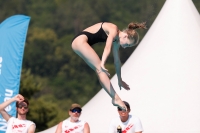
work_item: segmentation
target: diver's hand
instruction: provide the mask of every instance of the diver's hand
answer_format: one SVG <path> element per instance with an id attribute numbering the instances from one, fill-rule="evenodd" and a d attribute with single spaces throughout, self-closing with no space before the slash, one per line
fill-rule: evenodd
<path id="1" fill-rule="evenodd" d="M 110 77 L 110 75 L 108 71 L 105 67 L 104 64 L 101 64 L 101 68 L 103 72 L 105 72 L 108 77 Z"/>
<path id="2" fill-rule="evenodd" d="M 118 84 L 121 91 L 121 87 L 122 87 L 127 90 L 130 90 L 129 85 L 125 83 L 125 82 L 121 80 L 121 81 L 118 82 Z"/>

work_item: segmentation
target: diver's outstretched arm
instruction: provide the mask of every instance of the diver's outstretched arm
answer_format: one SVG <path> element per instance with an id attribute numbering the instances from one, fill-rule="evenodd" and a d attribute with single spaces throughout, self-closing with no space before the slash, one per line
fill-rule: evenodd
<path id="1" fill-rule="evenodd" d="M 121 87 L 122 87 L 127 90 L 130 90 L 129 86 L 122 80 L 121 75 L 121 63 L 119 55 L 119 47 L 121 46 L 113 44 L 112 50 L 114 59 L 114 63 L 118 79 L 118 84 L 121 91 Z"/>

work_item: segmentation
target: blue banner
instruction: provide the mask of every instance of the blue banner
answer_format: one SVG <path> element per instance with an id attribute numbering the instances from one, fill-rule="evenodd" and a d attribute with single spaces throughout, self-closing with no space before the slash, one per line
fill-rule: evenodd
<path id="1" fill-rule="evenodd" d="M 2 103 L 7 100 L 19 93 L 19 89 L 21 72 L 22 62 L 26 37 L 29 23 L 30 22 L 30 18 L 29 16 L 19 15 L 15 15 L 10 17 L 4 21 L 0 24 L 0 103 Z M 16 107 L 15 103 L 10 104 L 5 110 L 12 116 L 16 117 Z M 6 122 L 2 117 L 0 114 L 0 133 L 5 133 L 7 126 Z"/>

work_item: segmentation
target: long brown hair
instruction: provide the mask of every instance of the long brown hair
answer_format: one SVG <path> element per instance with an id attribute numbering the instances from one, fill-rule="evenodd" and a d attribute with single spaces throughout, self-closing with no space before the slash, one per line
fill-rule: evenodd
<path id="1" fill-rule="evenodd" d="M 130 24 L 129 22 L 128 28 L 129 30 L 133 30 L 138 28 L 141 29 L 139 28 L 143 29 L 147 29 L 146 24 L 146 22 L 138 23 L 131 22 Z"/>
<path id="2" fill-rule="evenodd" d="M 147 29 L 146 24 L 146 22 L 138 23 L 130 22 L 132 23 L 129 23 L 127 27 L 124 31 L 125 32 L 128 34 L 128 38 L 132 40 L 134 40 L 133 44 L 134 43 L 137 44 L 139 40 L 139 36 L 137 32 L 136 33 L 136 29 Z"/>

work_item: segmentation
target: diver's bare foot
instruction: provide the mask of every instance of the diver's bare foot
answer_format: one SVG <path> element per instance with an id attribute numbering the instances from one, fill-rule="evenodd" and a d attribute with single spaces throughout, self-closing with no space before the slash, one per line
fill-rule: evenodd
<path id="1" fill-rule="evenodd" d="M 123 101 L 121 99 L 115 100 L 117 99 L 112 99 L 112 104 L 115 106 L 117 106 L 121 109 L 127 111 L 127 108 Z"/>

